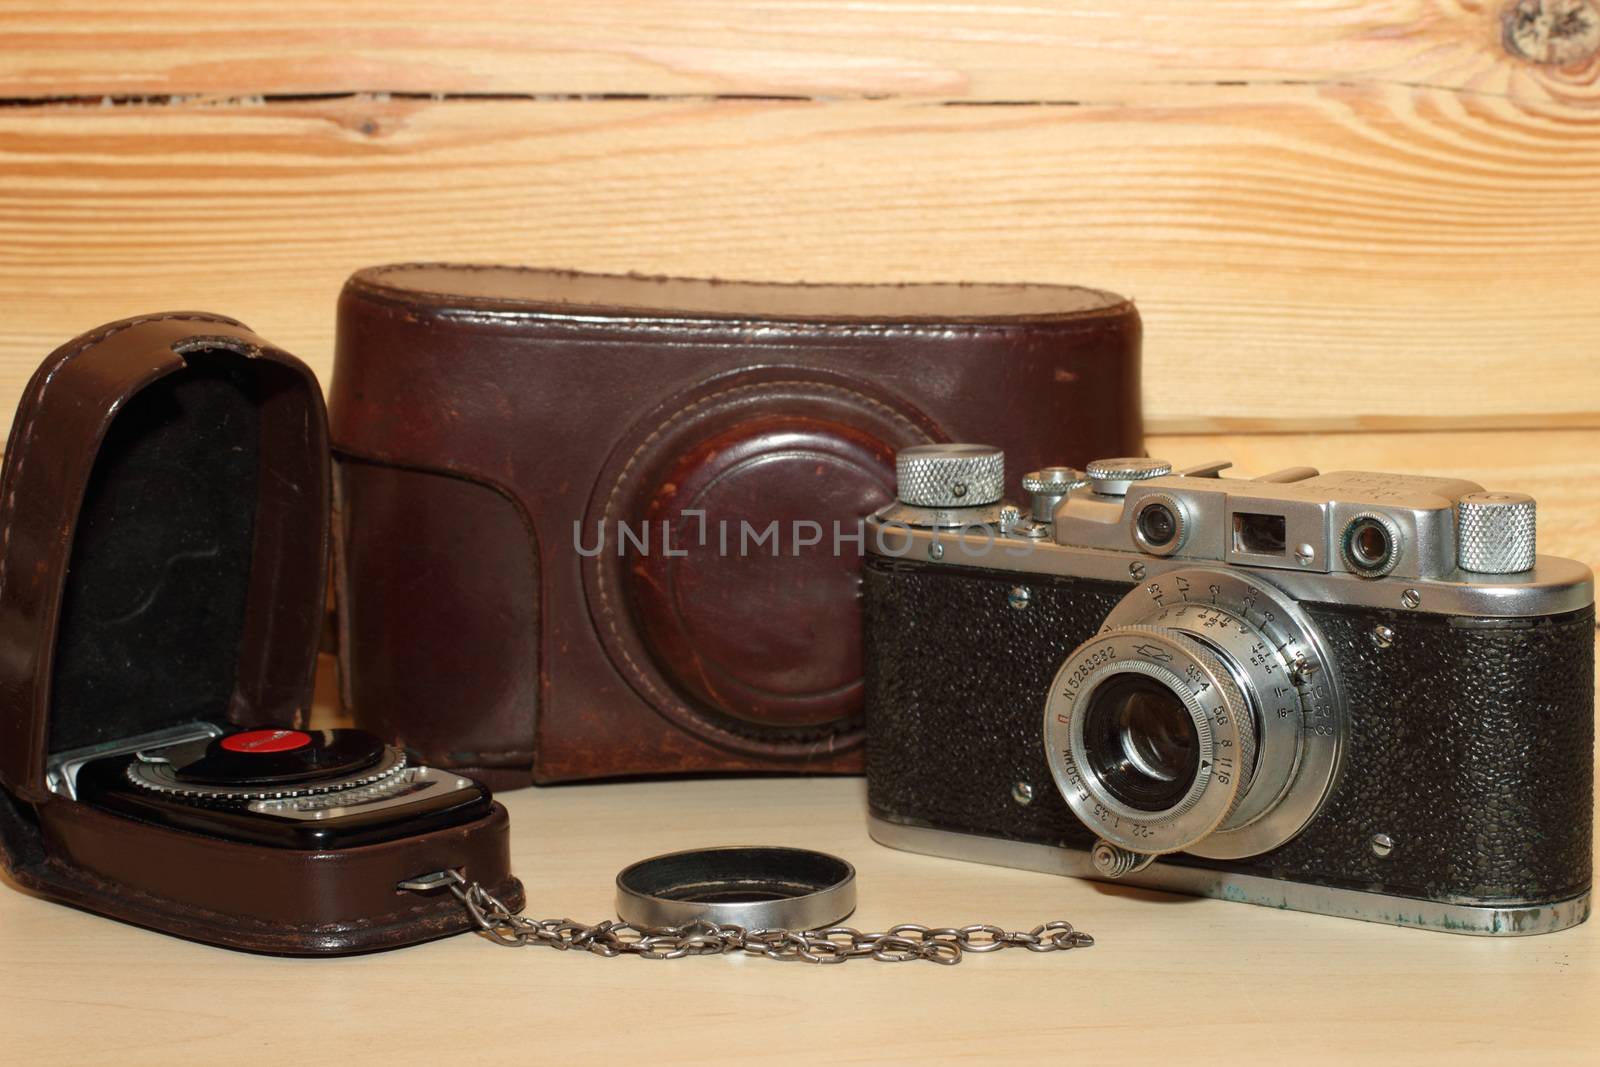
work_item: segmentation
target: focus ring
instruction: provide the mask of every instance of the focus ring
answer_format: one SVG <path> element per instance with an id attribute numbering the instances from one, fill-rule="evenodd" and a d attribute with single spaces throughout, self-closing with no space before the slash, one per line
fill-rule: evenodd
<path id="1" fill-rule="evenodd" d="M 1253 779 L 1258 730 L 1252 709 L 1225 661 L 1206 644 L 1181 631 L 1147 624 L 1109 627 L 1073 649 L 1057 672 L 1044 708 L 1044 748 L 1049 769 L 1068 807 L 1095 835 L 1132 852 L 1157 856 L 1187 850 L 1221 829 L 1243 801 Z M 1148 761 L 1167 737 L 1176 737 L 1177 708 L 1158 695 L 1145 724 L 1136 725 L 1128 700 L 1151 683 L 1166 691 L 1191 724 L 1186 763 L 1164 771 Z"/>
<path id="2" fill-rule="evenodd" d="M 1297 603 L 1270 583 L 1247 575 L 1248 568 L 1185 567 L 1155 575 L 1128 593 L 1105 618 L 1099 640 L 1137 625 L 1188 634 L 1229 666 L 1232 680 L 1248 699 L 1255 738 L 1247 793 L 1211 834 L 1182 848 L 1190 854 L 1228 861 L 1266 853 L 1295 838 L 1321 810 L 1336 779 L 1349 730 L 1345 691 L 1325 640 Z M 1064 772 L 1055 779 L 1064 796 L 1079 784 Z M 1057 713 L 1068 710 L 1068 694 L 1059 693 L 1049 703 Z M 1090 666 L 1076 650 L 1066 661 L 1080 671 Z M 1105 836 L 1090 812 L 1085 822 L 1090 830 Z M 1055 758 L 1051 770 L 1064 771 L 1065 760 Z M 1046 718 L 1047 737 L 1053 720 Z M 1185 659 L 1191 645 L 1182 645 Z"/>

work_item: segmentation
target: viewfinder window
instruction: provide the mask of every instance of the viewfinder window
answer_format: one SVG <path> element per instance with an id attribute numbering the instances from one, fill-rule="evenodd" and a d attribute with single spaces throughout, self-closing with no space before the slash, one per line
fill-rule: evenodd
<path id="1" fill-rule="evenodd" d="M 1286 549 L 1286 518 L 1282 515 L 1238 512 L 1234 516 L 1234 548 L 1236 552 L 1255 555 L 1284 556 Z"/>

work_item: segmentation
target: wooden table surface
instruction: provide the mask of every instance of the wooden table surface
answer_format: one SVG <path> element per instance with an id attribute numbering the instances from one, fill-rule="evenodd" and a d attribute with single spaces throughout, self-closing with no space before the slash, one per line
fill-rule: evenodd
<path id="1" fill-rule="evenodd" d="M 614 874 L 629 862 L 663 851 L 722 844 L 781 844 L 819 848 L 848 858 L 858 869 L 859 904 L 850 924 L 877 930 L 905 920 L 934 926 L 989 922 L 1015 929 L 1062 917 L 1096 936 L 1094 947 L 1046 955 L 1017 950 L 970 957 L 956 967 L 858 960 L 827 968 L 736 956 L 659 961 L 497 947 L 474 934 L 364 958 L 301 960 L 255 956 L 191 944 L 28 897 L 13 887 L 0 891 L 0 1064 L 294 1063 L 296 1067 L 392 1060 L 472 1064 L 642 1060 L 660 1064 L 728 1062 L 1223 1062 L 1587 1063 L 1600 1047 L 1600 920 L 1553 935 L 1498 940 L 1443 934 L 1152 892 L 897 852 L 869 840 L 862 780 L 785 778 L 666 781 L 527 789 L 502 795 L 513 820 L 513 866 L 528 888 L 529 915 L 595 921 L 612 916 Z"/>

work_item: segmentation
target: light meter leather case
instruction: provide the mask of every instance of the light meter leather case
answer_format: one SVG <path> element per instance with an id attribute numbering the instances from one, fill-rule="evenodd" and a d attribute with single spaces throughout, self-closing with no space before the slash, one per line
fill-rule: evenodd
<path id="1" fill-rule="evenodd" d="M 197 312 L 124 319 L 84 335 L 52 353 L 29 383 L 12 427 L 0 489 L 0 837 L 6 869 L 21 886 L 51 899 L 167 933 L 230 948 L 296 955 L 333 955 L 396 947 L 466 930 L 469 919 L 453 896 L 406 893 L 396 883 L 448 867 L 520 907 L 521 886 L 509 872 L 507 812 L 470 778 L 433 771 L 394 748 L 354 731 L 312 731 L 306 726 L 324 607 L 329 543 L 330 467 L 324 402 L 310 369 L 231 319 Z"/>

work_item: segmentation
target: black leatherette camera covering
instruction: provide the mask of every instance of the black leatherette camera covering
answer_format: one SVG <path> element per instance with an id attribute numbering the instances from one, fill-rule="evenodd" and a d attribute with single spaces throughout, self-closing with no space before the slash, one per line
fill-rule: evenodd
<path id="1" fill-rule="evenodd" d="M 1594 609 L 1526 619 L 1495 620 L 1304 604 L 1333 654 L 1347 698 L 1350 725 L 1340 777 L 1321 811 L 1296 838 L 1272 852 L 1234 863 L 1174 855 L 1160 860 L 1450 903 L 1551 903 L 1580 894 L 1592 883 Z M 875 814 L 893 821 L 1051 845 L 1087 847 L 1094 839 L 1065 805 L 1047 770 L 1041 740 L 1045 693 L 1066 653 L 1095 632 L 1130 585 L 868 557 L 865 567 L 869 803 Z M 1380 622 L 1396 631 L 1392 647 L 1380 650 L 1369 635 Z M 1379 859 L 1368 843 L 1379 832 L 1395 840 L 1391 854 Z M 1026 609 L 1011 608 L 1007 594 L 1020 583 L 1032 593 Z M 1015 782 L 1031 784 L 1034 800 L 1024 807 L 1011 798 Z"/>

